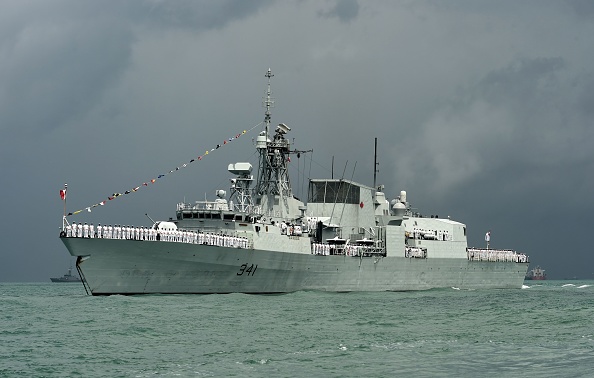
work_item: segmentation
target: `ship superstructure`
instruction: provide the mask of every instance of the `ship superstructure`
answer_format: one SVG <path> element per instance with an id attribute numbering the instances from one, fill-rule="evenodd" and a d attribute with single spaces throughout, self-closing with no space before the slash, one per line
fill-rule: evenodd
<path id="1" fill-rule="evenodd" d="M 61 238 L 71 254 L 77 257 L 77 267 L 87 290 L 93 294 L 185 293 L 277 293 L 301 290 L 351 291 L 385 291 L 418 290 L 443 287 L 472 288 L 521 288 L 528 265 L 527 255 L 510 250 L 467 248 L 467 225 L 450 219 L 422 215 L 412 211 L 405 190 L 389 201 L 382 186 L 371 187 L 346 179 L 309 179 L 307 203 L 293 196 L 288 168 L 291 154 L 307 153 L 293 149 L 286 136 L 292 129 L 281 122 L 271 132 L 271 85 L 272 71 L 266 73 L 268 85 L 266 94 L 264 128 L 257 137 L 258 165 L 255 179 L 252 164 L 247 162 L 230 163 L 227 170 L 232 174 L 229 201 L 225 189 L 217 190 L 216 199 L 177 204 L 175 221 L 157 222 L 150 227 L 128 230 L 100 229 L 84 238 L 66 222 Z"/>
<path id="2" fill-rule="evenodd" d="M 525 278 L 527 280 L 546 280 L 547 276 L 544 269 L 543 270 L 540 266 L 536 266 L 536 267 L 530 270 L 527 274 Z"/>

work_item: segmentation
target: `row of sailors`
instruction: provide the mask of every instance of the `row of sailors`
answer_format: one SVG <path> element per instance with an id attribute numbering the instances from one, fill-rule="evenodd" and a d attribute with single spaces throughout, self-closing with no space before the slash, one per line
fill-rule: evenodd
<path id="1" fill-rule="evenodd" d="M 288 224 L 284 222 L 281 222 L 280 226 L 282 235 L 289 235 L 300 236 L 303 234 L 301 226 Z"/>
<path id="2" fill-rule="evenodd" d="M 313 243 L 312 244 L 311 249 L 311 253 L 315 255 L 330 255 L 331 246 L 329 244 Z"/>
<path id="3" fill-rule="evenodd" d="M 247 249 L 249 246 L 248 239 L 245 237 L 232 236 L 223 234 L 205 233 L 192 231 L 170 230 L 160 231 L 160 241 L 177 242 L 181 242 L 195 244 L 203 244 L 224 247 L 240 248 Z"/>
<path id="4" fill-rule="evenodd" d="M 249 244 L 248 239 L 244 237 L 232 236 L 222 234 L 206 233 L 193 231 L 173 230 L 158 230 L 151 228 L 143 227 L 123 226 L 117 225 L 113 227 L 111 225 L 105 226 L 98 225 L 96 231 L 93 224 L 78 224 L 74 223 L 66 227 L 66 237 L 95 238 L 111 239 L 132 240 L 178 242 L 194 244 L 202 244 L 225 247 L 242 248 L 248 248 Z"/>
<path id="5" fill-rule="evenodd" d="M 417 247 L 405 247 L 405 257 L 408 258 L 427 258 L 427 250 L 423 248 Z"/>
<path id="6" fill-rule="evenodd" d="M 351 256 L 361 256 L 365 254 L 376 253 L 383 253 L 383 252 L 373 247 L 357 245 L 345 244 L 347 245 L 341 245 L 338 247 L 334 245 L 322 243 L 312 243 L 311 249 L 311 253 L 315 255 L 330 255 L 332 250 L 332 254 Z"/>
<path id="7" fill-rule="evenodd" d="M 476 249 L 478 248 L 467 248 L 467 255 L 468 259 L 472 261 L 476 260 L 481 261 L 515 262 L 520 263 L 528 262 L 528 257 L 526 254 L 520 253 L 510 250 Z"/>
<path id="8" fill-rule="evenodd" d="M 66 225 L 66 237 L 91 238 L 95 238 L 135 240 L 156 240 L 156 230 L 145 227 L 124 226 L 116 225 L 112 227 L 111 225 L 102 226 L 99 224 L 96 229 L 93 224 L 88 225 L 87 223 L 77 225 L 74 221 L 71 225 Z"/>
<path id="9" fill-rule="evenodd" d="M 309 232 L 310 236 L 314 236 L 316 235 L 317 225 L 319 221 L 318 217 L 308 217 L 307 219 L 306 217 L 307 230 L 311 230 Z"/>

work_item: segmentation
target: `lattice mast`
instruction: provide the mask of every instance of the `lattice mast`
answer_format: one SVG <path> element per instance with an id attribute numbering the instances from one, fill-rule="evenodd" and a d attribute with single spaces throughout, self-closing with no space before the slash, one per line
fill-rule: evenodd
<path id="1" fill-rule="evenodd" d="M 266 95 L 263 102 L 266 109 L 265 114 L 265 130 L 261 132 L 257 139 L 257 145 L 259 156 L 259 161 L 258 176 L 256 186 L 256 195 L 260 196 L 275 195 L 285 199 L 292 196 L 292 193 L 288 171 L 289 154 L 291 153 L 289 143 L 285 138 L 285 134 L 291 129 L 282 123 L 277 126 L 272 140 L 270 140 L 271 109 L 274 105 L 274 101 L 271 95 L 271 77 L 274 76 L 269 68 L 265 75 L 268 79 L 268 85 Z"/>
<path id="2" fill-rule="evenodd" d="M 236 175 L 236 178 L 231 179 L 231 195 L 230 199 L 235 201 L 232 210 L 250 214 L 253 210 L 252 194 L 251 185 L 253 181 L 253 175 L 251 175 L 252 167 L 251 163 L 236 163 L 234 164 L 229 164 L 228 171 Z"/>

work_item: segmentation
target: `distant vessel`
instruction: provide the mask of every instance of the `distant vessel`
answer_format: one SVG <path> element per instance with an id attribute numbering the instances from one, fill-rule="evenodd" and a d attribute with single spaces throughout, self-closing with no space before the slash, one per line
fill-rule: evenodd
<path id="1" fill-rule="evenodd" d="M 274 102 L 271 97 L 270 79 L 273 75 L 268 69 L 268 94 L 265 98 L 265 127 L 255 139 L 258 161 L 258 171 L 255 180 L 250 162 L 229 163 L 228 170 L 232 175 L 230 200 L 225 199 L 225 190 L 216 190 L 217 200 L 177 204 L 176 219 L 165 222 L 156 222 L 150 227 L 100 226 L 96 233 L 86 224 L 69 224 L 65 215 L 60 238 L 72 256 L 77 257 L 76 265 L 87 291 L 94 295 L 166 293 L 282 293 L 306 290 L 342 292 L 355 291 L 403 291 L 439 288 L 521 288 L 528 266 L 527 255 L 510 250 L 467 248 L 467 225 L 450 219 L 425 215 L 413 210 L 404 191 L 389 201 L 382 185 L 376 186 L 375 169 L 373 187 L 342 178 L 309 179 L 308 202 L 303 202 L 293 194 L 288 172 L 291 155 L 299 156 L 310 151 L 293 150 L 286 135 L 292 129 L 282 122 L 272 131 L 270 110 Z"/>
<path id="2" fill-rule="evenodd" d="M 545 270 L 541 269 L 540 266 L 536 266 L 535 268 L 529 271 L 528 272 L 525 278 L 527 280 L 546 280 L 547 278 L 546 273 L 545 275 Z"/>
<path id="3" fill-rule="evenodd" d="M 72 268 L 69 268 L 67 273 L 62 276 L 63 277 L 50 278 L 52 282 L 62 283 L 77 282 L 81 282 L 81 280 L 78 276 L 72 275 Z"/>

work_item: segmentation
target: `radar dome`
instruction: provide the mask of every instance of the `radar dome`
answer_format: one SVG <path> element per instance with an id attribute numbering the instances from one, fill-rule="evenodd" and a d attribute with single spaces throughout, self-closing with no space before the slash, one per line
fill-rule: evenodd
<path id="1" fill-rule="evenodd" d="M 403 203 L 399 202 L 398 202 L 394 204 L 392 208 L 394 216 L 395 215 L 404 215 L 405 213 L 406 207 Z"/>
<path id="2" fill-rule="evenodd" d="M 266 148 L 267 146 L 267 137 L 265 131 L 262 131 L 258 136 L 256 140 L 256 147 L 260 149 L 261 148 Z"/>

